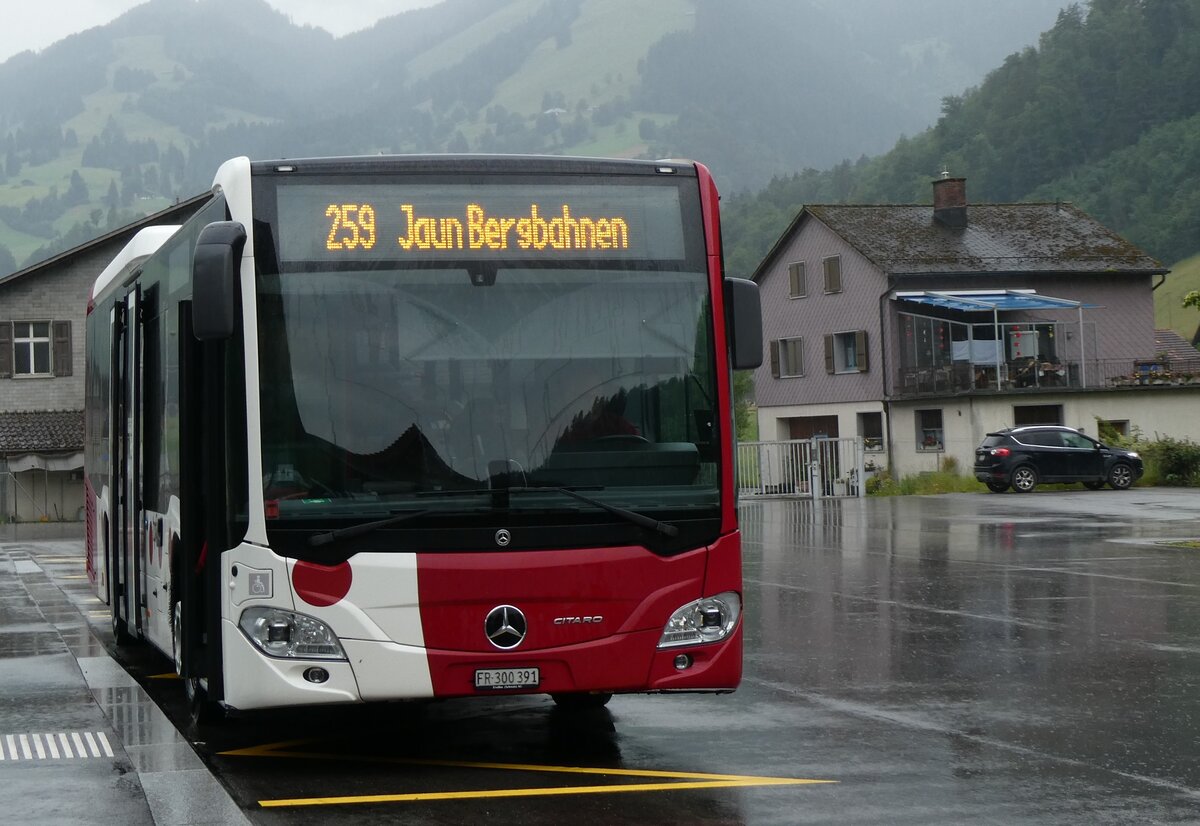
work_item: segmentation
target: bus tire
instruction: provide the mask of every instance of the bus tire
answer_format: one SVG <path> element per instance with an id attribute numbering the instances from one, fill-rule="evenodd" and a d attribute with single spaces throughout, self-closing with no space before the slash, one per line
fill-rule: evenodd
<path id="1" fill-rule="evenodd" d="M 110 607 L 111 626 L 115 643 L 119 647 L 125 647 L 130 645 L 134 642 L 134 638 L 129 632 L 127 622 L 119 617 L 116 597 L 114 595 L 113 603 Z"/>
<path id="2" fill-rule="evenodd" d="M 550 695 L 557 707 L 565 711 L 573 712 L 600 709 L 606 706 L 613 696 L 611 693 L 559 693 Z"/>
<path id="3" fill-rule="evenodd" d="M 180 639 L 182 635 L 182 602 L 176 601 L 172 607 L 172 652 L 176 673 L 180 675 L 191 721 L 194 727 L 211 726 L 223 722 L 226 716 L 224 708 L 218 704 L 209 700 L 206 690 L 197 677 L 182 678 L 183 665 Z"/>
<path id="4" fill-rule="evenodd" d="M 112 629 L 115 642 L 118 647 L 126 647 L 132 642 L 132 638 L 128 631 L 127 625 L 123 620 L 119 619 L 114 611 L 112 618 Z"/>
<path id="5" fill-rule="evenodd" d="M 225 709 L 218 703 L 209 700 L 207 692 L 200 684 L 198 678 L 189 678 L 185 683 L 185 690 L 189 695 L 189 707 L 191 720 L 195 727 L 209 727 L 219 725 L 227 719 Z"/>
<path id="6" fill-rule="evenodd" d="M 104 522 L 104 549 L 108 567 L 108 582 L 110 617 L 111 627 L 115 643 L 120 648 L 128 645 L 134 640 L 129 633 L 127 622 L 119 617 L 119 597 L 117 593 L 116 582 L 117 559 L 110 547 L 108 539 L 109 524 L 106 516 Z"/>
<path id="7" fill-rule="evenodd" d="M 218 703 L 210 700 L 206 689 L 199 678 L 191 677 L 183 680 L 185 695 L 188 703 L 189 717 L 194 728 L 209 727 L 219 725 L 227 719 L 225 708 Z"/>
<path id="8" fill-rule="evenodd" d="M 182 628 L 182 603 L 176 599 L 172 604 L 171 610 L 172 624 L 172 657 L 176 673 L 182 678 L 182 648 L 181 644 Z"/>

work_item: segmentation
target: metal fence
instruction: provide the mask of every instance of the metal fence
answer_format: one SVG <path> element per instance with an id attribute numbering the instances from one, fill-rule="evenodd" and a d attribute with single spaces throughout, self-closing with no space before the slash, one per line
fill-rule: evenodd
<path id="1" fill-rule="evenodd" d="M 923 369 L 897 368 L 893 376 L 896 397 L 943 396 L 949 394 L 1004 392 L 1019 390 L 1052 392 L 1068 388 L 1112 388 L 1154 385 L 1200 385 L 1200 357 L 1193 359 L 1090 359 L 1083 362 L 1048 363 L 1029 361 L 1001 363 L 998 380 L 996 365 L 974 365 L 964 362 L 957 362 L 936 368 Z"/>
<path id="2" fill-rule="evenodd" d="M 737 446 L 737 480 L 740 497 L 766 496 L 824 498 L 864 496 L 863 446 L 861 438 L 846 437 L 803 440 L 745 442 Z"/>

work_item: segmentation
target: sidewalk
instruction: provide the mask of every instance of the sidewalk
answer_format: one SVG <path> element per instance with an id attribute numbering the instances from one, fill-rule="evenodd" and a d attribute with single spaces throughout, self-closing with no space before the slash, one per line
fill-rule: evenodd
<path id="1" fill-rule="evenodd" d="M 153 824 L 157 826 L 186 826 L 190 824 L 246 824 L 246 818 L 175 728 L 139 685 L 108 654 L 102 641 L 109 636 L 106 609 L 91 593 L 85 574 L 81 528 L 76 524 L 76 538 L 0 535 L 0 812 L 6 824 Z"/>

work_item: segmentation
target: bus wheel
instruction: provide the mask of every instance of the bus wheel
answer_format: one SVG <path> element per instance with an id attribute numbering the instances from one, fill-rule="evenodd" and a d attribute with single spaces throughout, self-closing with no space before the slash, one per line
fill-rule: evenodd
<path id="1" fill-rule="evenodd" d="M 115 642 L 118 647 L 123 647 L 132 643 L 134 639 L 128 630 L 128 626 L 125 620 L 121 619 L 118 614 L 118 609 L 115 602 L 111 607 L 111 626 Z"/>
<path id="2" fill-rule="evenodd" d="M 552 694 L 551 697 L 557 707 L 566 711 L 582 711 L 604 708 L 614 695 L 610 693 L 571 693 L 569 694 Z"/>
<path id="3" fill-rule="evenodd" d="M 225 718 L 225 710 L 217 703 L 209 701 L 206 690 L 197 677 L 182 678 L 191 721 L 196 726 L 209 726 L 222 722 Z M 182 602 L 176 602 L 172 609 L 172 652 L 176 673 L 182 677 L 183 667 L 181 637 L 182 639 Z"/>
<path id="4" fill-rule="evenodd" d="M 182 648 L 181 644 L 182 630 L 182 606 L 181 602 L 175 601 L 172 607 L 172 656 L 176 674 L 182 677 Z"/>
<path id="5" fill-rule="evenodd" d="M 207 691 L 203 686 L 198 678 L 191 677 L 183 680 L 185 693 L 188 703 L 190 717 L 194 726 L 201 727 L 218 725 L 226 720 L 226 710 L 218 703 L 209 700 Z"/>

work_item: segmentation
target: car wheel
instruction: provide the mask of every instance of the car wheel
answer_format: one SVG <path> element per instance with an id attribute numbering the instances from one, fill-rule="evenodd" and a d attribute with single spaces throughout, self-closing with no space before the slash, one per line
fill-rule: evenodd
<path id="1" fill-rule="evenodd" d="M 1118 462 L 1113 465 L 1109 472 L 1108 479 L 1108 483 L 1114 490 L 1124 490 L 1130 488 L 1133 482 L 1133 471 L 1131 466 L 1123 462 Z"/>
<path id="2" fill-rule="evenodd" d="M 1025 493 L 1032 492 L 1038 483 L 1038 475 L 1035 469 L 1029 465 L 1022 465 L 1013 471 L 1011 477 L 1011 483 L 1014 490 L 1019 493 Z"/>
<path id="3" fill-rule="evenodd" d="M 989 481 L 985 483 L 989 490 L 995 493 L 1003 493 L 1009 488 L 1009 484 L 1005 482 L 993 481 Z"/>
<path id="4" fill-rule="evenodd" d="M 1086 481 L 1082 483 L 1087 489 L 1092 490 L 1098 490 L 1104 487 L 1105 481 Z"/>

